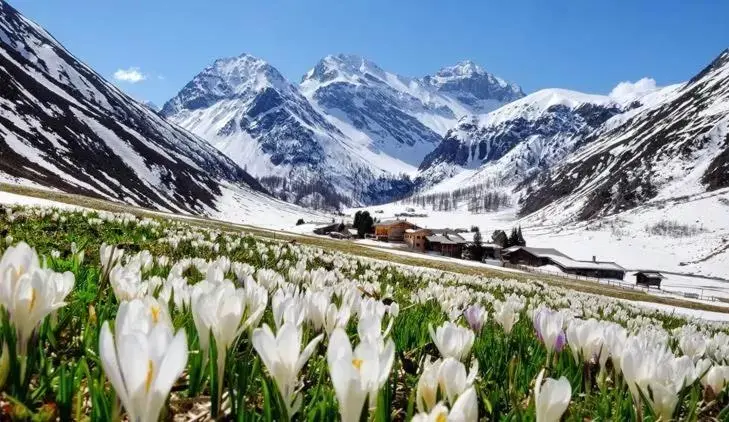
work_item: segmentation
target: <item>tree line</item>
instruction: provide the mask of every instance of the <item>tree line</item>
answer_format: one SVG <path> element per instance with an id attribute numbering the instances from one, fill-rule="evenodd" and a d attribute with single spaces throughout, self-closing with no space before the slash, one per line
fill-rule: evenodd
<path id="1" fill-rule="evenodd" d="M 509 196 L 502 191 L 497 189 L 495 182 L 490 181 L 482 184 L 457 189 L 453 191 L 427 194 L 420 194 L 411 196 L 402 200 L 404 204 L 416 205 L 422 208 L 429 208 L 434 211 L 450 211 L 459 209 L 461 205 L 465 203 L 468 211 L 472 213 L 480 213 L 493 212 L 511 206 L 511 201 Z"/>

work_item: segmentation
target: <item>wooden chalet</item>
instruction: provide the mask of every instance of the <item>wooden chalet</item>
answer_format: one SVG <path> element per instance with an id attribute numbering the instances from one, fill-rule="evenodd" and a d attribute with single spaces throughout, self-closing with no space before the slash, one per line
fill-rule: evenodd
<path id="1" fill-rule="evenodd" d="M 651 287 L 656 287 L 660 289 L 662 280 L 665 278 L 661 273 L 653 271 L 639 271 L 634 274 L 636 278 L 636 285 L 650 288 Z"/>
<path id="2" fill-rule="evenodd" d="M 427 245 L 427 249 L 432 251 L 439 252 L 445 256 L 460 258 L 465 244 L 468 243 L 464 238 L 455 233 L 435 234 L 426 237 Z"/>
<path id="3" fill-rule="evenodd" d="M 432 235 L 432 230 L 422 228 L 424 229 L 406 229 L 404 235 L 404 241 L 411 249 L 415 249 L 421 252 L 425 251 L 427 247 L 427 236 Z"/>
<path id="4" fill-rule="evenodd" d="M 553 265 L 558 267 L 562 272 L 587 277 L 616 279 L 623 280 L 626 272 L 624 268 L 614 262 L 598 261 L 593 257 L 593 261 L 585 261 L 575 260 L 555 249 L 547 248 L 542 248 L 522 247 L 518 246 L 509 248 L 502 250 L 502 259 L 514 265 L 524 265 L 538 267 L 548 265 Z"/>
<path id="5" fill-rule="evenodd" d="M 390 241 L 404 241 L 405 230 L 418 228 L 416 225 L 405 220 L 397 220 L 393 220 L 383 221 L 375 224 L 375 237 L 377 240 Z"/>

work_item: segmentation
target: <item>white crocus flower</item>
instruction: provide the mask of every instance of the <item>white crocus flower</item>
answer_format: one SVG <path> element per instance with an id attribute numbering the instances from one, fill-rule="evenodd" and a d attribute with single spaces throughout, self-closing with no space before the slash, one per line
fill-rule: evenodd
<path id="1" fill-rule="evenodd" d="M 729 382 L 729 366 L 712 366 L 704 375 L 701 380 L 703 386 L 710 389 L 714 395 L 718 395 L 726 386 Z"/>
<path id="2" fill-rule="evenodd" d="M 476 422 L 478 419 L 478 405 L 475 390 L 471 387 L 464 392 L 458 399 L 450 411 L 444 404 L 438 404 L 428 413 L 424 412 L 414 416 L 411 422 Z"/>
<path id="3" fill-rule="evenodd" d="M 99 353 L 104 371 L 127 412 L 129 421 L 150 422 L 158 420 L 161 410 L 172 387 L 184 370 L 188 355 L 185 331 L 180 329 L 173 337 L 172 326 L 162 318 L 158 318 L 163 307 L 154 301 L 133 300 L 120 305 L 116 320 L 116 334 L 112 334 L 108 321 L 104 322 L 100 335 Z"/>
<path id="4" fill-rule="evenodd" d="M 539 374 L 536 381 L 534 392 L 537 422 L 558 422 L 568 407 L 571 397 L 572 392 L 570 383 L 564 376 L 557 380 L 549 378 L 542 383 L 545 371 L 544 368 Z"/>
<path id="5" fill-rule="evenodd" d="M 493 319 L 500 325 L 506 334 L 510 334 L 514 326 L 519 319 L 519 312 L 516 306 L 510 302 L 505 302 L 495 301 L 493 305 L 494 309 Z"/>
<path id="6" fill-rule="evenodd" d="M 224 371 L 227 352 L 237 338 L 243 331 L 252 326 L 254 321 L 258 321 L 265 308 L 259 309 L 254 313 L 246 313 L 246 298 L 244 289 L 236 289 L 229 279 L 219 283 L 213 283 L 198 290 L 193 289 L 192 300 L 192 307 L 193 320 L 199 336 L 201 349 L 206 357 L 210 346 L 210 333 L 212 333 L 217 349 L 217 365 L 219 381 L 219 389 L 222 389 L 222 378 Z"/>
<path id="7" fill-rule="evenodd" d="M 473 385 L 478 371 L 478 361 L 474 359 L 471 367 L 467 374 L 465 365 L 456 359 L 450 357 L 445 359 L 440 366 L 438 376 L 439 384 L 449 404 L 454 405 L 457 398 Z"/>
<path id="8" fill-rule="evenodd" d="M 451 322 L 446 322 L 441 326 L 434 330 L 431 324 L 429 327 L 429 331 L 432 339 L 443 358 L 451 357 L 461 361 L 465 360 L 469 355 L 475 339 L 474 332 L 467 328 L 459 326 Z"/>
<path id="9" fill-rule="evenodd" d="M 699 332 L 692 332 L 690 333 L 685 333 L 679 337 L 679 346 L 684 355 L 688 356 L 695 361 L 702 357 L 705 354 L 707 346 L 707 341 L 703 334 Z"/>
<path id="10" fill-rule="evenodd" d="M 277 296 L 275 295 L 272 300 L 272 310 L 274 322 L 277 330 L 285 323 L 293 323 L 298 326 L 301 326 L 304 320 L 306 313 L 300 296 Z"/>
<path id="11" fill-rule="evenodd" d="M 315 332 L 320 332 L 324 330 L 325 326 L 325 321 L 327 310 L 331 302 L 331 295 L 324 291 L 314 292 L 309 291 L 305 297 L 306 311 L 306 315 L 308 320 Z"/>
<path id="12" fill-rule="evenodd" d="M 339 403 L 340 414 L 343 422 L 358 422 L 368 396 L 371 404 L 376 403 L 378 392 L 387 380 L 393 364 L 395 348 L 392 340 L 388 339 L 383 349 L 380 351 L 378 346 L 367 342 L 361 342 L 353 351 L 346 333 L 343 329 L 337 327 L 331 335 L 327 352 L 328 364 L 337 399 Z"/>
<path id="13" fill-rule="evenodd" d="M 74 276 L 71 272 L 57 273 L 49 269 L 40 268 L 38 256 L 33 248 L 22 242 L 14 247 L 9 247 L 4 253 L 0 262 L 0 304 L 6 309 L 17 332 L 17 340 L 16 351 L 21 356 L 26 356 L 28 343 L 33 332 L 46 316 L 65 305 L 65 299 L 72 289 L 74 284 Z"/>
<path id="14" fill-rule="evenodd" d="M 428 359 L 424 364 L 423 370 L 418 381 L 416 392 L 416 404 L 419 412 L 426 413 L 434 409 L 437 403 L 438 391 L 440 384 L 440 368 L 442 364 L 442 360 L 439 359 L 433 362 Z"/>
<path id="15" fill-rule="evenodd" d="M 260 356 L 269 373 L 274 380 L 286 405 L 288 417 L 291 418 L 301 407 L 301 395 L 296 392 L 298 381 L 298 374 L 311 356 L 323 335 L 316 336 L 301 352 L 301 329 L 292 323 L 285 323 L 275 336 L 267 324 L 254 330 L 252 336 L 252 343 L 254 348 Z"/>
<path id="16" fill-rule="evenodd" d="M 141 273 L 138 266 L 133 265 L 126 266 L 114 266 L 109 273 L 109 280 L 116 298 L 120 302 L 143 298 L 147 295 L 149 288 L 149 284 L 141 279 Z"/>
<path id="17" fill-rule="evenodd" d="M 588 362 L 594 358 L 606 358 L 605 344 L 604 325 L 595 319 L 591 319 L 585 321 L 577 320 L 573 320 L 567 328 L 566 333 L 567 341 L 571 350 L 576 363 L 580 363 L 580 356 L 584 362 Z"/>
<path id="18" fill-rule="evenodd" d="M 338 308 L 335 303 L 331 303 L 328 308 L 325 317 L 325 322 L 324 327 L 327 335 L 331 335 L 331 334 L 335 328 L 345 328 L 350 318 L 351 312 L 348 306 L 343 305 Z"/>
<path id="19" fill-rule="evenodd" d="M 28 244 L 22 242 L 14 246 L 12 246 L 5 250 L 0 261 L 0 303 L 7 308 L 9 303 L 12 301 L 17 289 L 17 285 L 19 278 L 35 269 L 40 268 L 40 264 L 38 256 L 35 250 L 31 248 Z"/>
<path id="20" fill-rule="evenodd" d="M 26 273 L 18 279 L 13 299 L 6 306 L 18 334 L 19 355 L 25 356 L 27 344 L 33 332 L 46 316 L 65 305 L 64 300 L 74 286 L 74 277 L 72 273 L 68 272 L 61 274 L 48 269 L 35 268 L 31 273 Z"/>
<path id="21" fill-rule="evenodd" d="M 111 268 L 115 266 L 121 259 L 124 253 L 124 250 L 118 248 L 114 245 L 110 245 L 103 243 L 100 247 L 100 262 L 104 273 L 106 272 Z"/>

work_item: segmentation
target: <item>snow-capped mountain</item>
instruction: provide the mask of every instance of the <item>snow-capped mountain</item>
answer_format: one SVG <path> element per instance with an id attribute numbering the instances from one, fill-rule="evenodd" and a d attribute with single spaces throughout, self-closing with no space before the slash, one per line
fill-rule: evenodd
<path id="1" fill-rule="evenodd" d="M 339 54 L 327 56 L 305 75 L 300 84 L 301 91 L 329 121 L 354 140 L 358 140 L 365 147 L 397 159 L 413 167 L 417 167 L 428 152 L 433 150 L 443 135 L 463 116 L 492 110 L 524 95 L 520 88 L 488 73 L 471 62 L 466 62 L 443 69 L 435 75 L 420 79 L 404 77 L 384 70 L 374 63 L 359 56 Z"/>
<path id="2" fill-rule="evenodd" d="M 4 179 L 37 184 L 69 192 L 119 200 L 133 204 L 166 210 L 199 213 L 214 211 L 221 194 L 221 183 L 241 189 L 250 187 L 262 189 L 259 183 L 207 142 L 166 121 L 140 103 L 130 98 L 72 55 L 46 31 L 20 14 L 4 1 L 0 1 L 0 147 L 0 175 Z"/>
<path id="3" fill-rule="evenodd" d="M 420 167 L 420 178 L 429 186 L 460 173 L 465 169 L 475 170 L 467 173 L 469 181 L 459 180 L 458 185 L 477 183 L 484 180 L 494 180 L 501 183 L 516 182 L 539 170 L 552 166 L 573 150 L 578 141 L 613 116 L 621 112 L 624 108 L 607 96 L 591 95 L 560 89 L 545 89 L 521 98 L 485 115 L 464 117 L 453 129 L 449 130 L 437 148 L 426 156 Z"/>
<path id="4" fill-rule="evenodd" d="M 444 68 L 432 76 L 426 76 L 421 80 L 426 86 L 430 86 L 440 93 L 456 99 L 470 108 L 472 112 L 481 113 L 486 113 L 504 104 L 517 100 L 525 95 L 519 86 L 508 82 L 487 72 L 481 67 L 471 61 L 465 61 L 453 66 Z"/>
<path id="5" fill-rule="evenodd" d="M 685 84 L 665 88 L 645 99 L 640 106 L 610 120 L 580 142 L 581 148 L 568 156 L 562 164 L 532 180 L 524 192 L 521 211 L 524 215 L 539 211 L 563 219 L 588 219 L 634 208 L 648 202 L 658 202 L 673 198 L 683 198 L 729 187 L 729 50 L 726 50 L 707 67 Z"/>
<path id="6" fill-rule="evenodd" d="M 162 108 L 161 114 L 173 122 L 206 139 L 241 166 L 262 181 L 267 188 L 286 200 L 315 207 L 335 207 L 348 201 L 347 197 L 357 193 L 361 182 L 366 183 L 379 175 L 377 169 L 367 163 L 362 157 L 367 151 L 358 151 L 348 144 L 347 137 L 312 107 L 308 100 L 273 67 L 259 58 L 244 54 L 238 57 L 217 60 L 199 74 Z"/>
<path id="7" fill-rule="evenodd" d="M 461 73 L 461 79 L 485 80 L 481 84 L 473 82 L 474 92 L 471 96 L 451 83 L 459 76 L 434 80 L 426 84 L 421 80 L 405 78 L 386 72 L 373 63 L 355 56 L 328 56 L 306 75 L 299 86 L 291 85 L 273 66 L 258 58 L 245 54 L 238 57 L 218 60 L 199 74 L 162 108 L 161 114 L 171 121 L 206 139 L 261 181 L 264 186 L 286 200 L 309 206 L 337 207 L 343 204 L 361 204 L 386 202 L 409 192 L 413 185 L 406 175 L 414 173 L 422 158 L 435 147 L 442 133 L 455 123 L 458 116 L 473 112 L 473 108 L 456 100 L 456 94 L 468 99 L 479 98 L 474 107 L 495 107 L 521 93 L 520 89 L 488 74 L 470 63 Z M 486 99 L 493 90 L 495 99 Z"/>

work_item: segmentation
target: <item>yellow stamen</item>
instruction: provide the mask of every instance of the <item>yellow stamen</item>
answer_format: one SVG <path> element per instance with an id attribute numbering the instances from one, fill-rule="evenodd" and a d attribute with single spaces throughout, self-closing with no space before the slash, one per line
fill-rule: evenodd
<path id="1" fill-rule="evenodd" d="M 359 371 L 364 360 L 355 358 L 352 361 L 353 366 Z"/>
<path id="2" fill-rule="evenodd" d="M 445 412 L 442 412 L 438 414 L 436 418 L 436 422 L 447 422 L 447 416 Z"/>
<path id="3" fill-rule="evenodd" d="M 154 368 L 153 362 L 150 360 L 148 360 L 148 368 L 146 377 L 145 386 L 146 392 L 149 392 L 153 378 Z"/>
<path id="4" fill-rule="evenodd" d="M 155 324 L 157 324 L 159 321 L 160 308 L 157 306 L 153 306 L 151 307 L 152 319 Z"/>
<path id="5" fill-rule="evenodd" d="M 33 287 L 32 292 L 31 300 L 29 308 L 31 310 L 33 310 L 34 307 L 36 302 L 37 296 L 36 289 L 35 290 Z"/>

